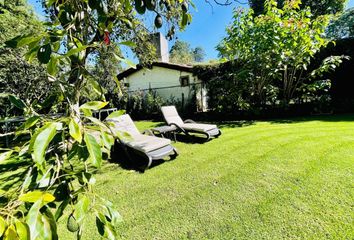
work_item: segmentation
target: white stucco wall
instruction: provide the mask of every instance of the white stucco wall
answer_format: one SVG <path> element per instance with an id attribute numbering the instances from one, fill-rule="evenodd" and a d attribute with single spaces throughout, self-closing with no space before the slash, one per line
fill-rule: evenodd
<path id="1" fill-rule="evenodd" d="M 196 97 L 197 97 L 199 106 L 203 106 L 202 109 L 205 110 L 207 105 L 206 104 L 206 91 L 201 89 L 201 81 L 190 72 L 181 71 L 172 69 L 155 66 L 151 69 L 142 69 L 128 76 L 124 81 L 124 82 L 129 84 L 128 91 L 132 91 L 145 90 L 151 88 L 160 96 L 166 100 L 173 98 L 176 100 L 182 101 L 182 97 L 184 94 L 184 101 L 186 101 L 192 97 L 194 84 L 197 83 L 196 87 L 197 87 Z M 189 81 L 190 85 L 185 87 L 181 87 L 180 78 L 182 76 L 189 76 Z M 155 88 L 164 88 L 162 89 L 153 89 Z"/>

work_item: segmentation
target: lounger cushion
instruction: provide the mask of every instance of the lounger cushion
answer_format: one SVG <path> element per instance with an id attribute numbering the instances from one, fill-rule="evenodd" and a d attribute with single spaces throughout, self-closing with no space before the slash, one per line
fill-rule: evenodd
<path id="1" fill-rule="evenodd" d="M 114 118 L 109 119 L 109 123 L 110 121 L 113 125 L 113 127 L 111 127 L 111 129 L 114 133 L 118 132 L 122 133 L 125 132 L 132 136 L 134 136 L 141 135 L 141 134 L 128 114 L 127 114 Z"/>
<path id="2" fill-rule="evenodd" d="M 171 140 L 162 138 L 151 136 L 144 135 L 140 134 L 142 135 L 137 135 L 127 141 L 126 142 L 127 145 L 133 148 L 147 153 L 148 152 L 164 147 L 171 144 Z"/>
<path id="3" fill-rule="evenodd" d="M 175 107 L 173 106 L 164 106 L 160 108 L 168 125 L 173 123 L 178 125 L 179 126 L 183 125 L 183 121 L 180 117 Z"/>
<path id="4" fill-rule="evenodd" d="M 186 130 L 192 130 L 202 132 L 206 132 L 217 128 L 217 126 L 216 125 L 208 124 L 191 123 L 183 123 L 181 127 Z"/>

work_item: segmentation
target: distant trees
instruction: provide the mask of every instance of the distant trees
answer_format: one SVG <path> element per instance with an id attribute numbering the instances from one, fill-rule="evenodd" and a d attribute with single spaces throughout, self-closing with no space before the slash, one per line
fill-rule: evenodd
<path id="1" fill-rule="evenodd" d="M 193 55 L 195 63 L 196 62 L 203 62 L 204 60 L 205 54 L 206 56 L 204 49 L 201 47 L 196 47 L 193 51 Z"/>
<path id="2" fill-rule="evenodd" d="M 190 44 L 184 41 L 177 40 L 173 46 L 171 47 L 170 54 L 170 62 L 174 63 L 185 64 L 190 64 L 196 62 L 200 62 L 204 61 L 205 53 L 205 52 L 203 48 L 199 46 L 194 49 L 190 47 Z"/>
<path id="3" fill-rule="evenodd" d="M 300 5 L 300 9 L 304 9 L 309 6 L 314 17 L 321 16 L 319 15 L 333 14 L 344 11 L 346 0 L 302 0 L 302 2 Z M 259 15 L 265 13 L 264 5 L 265 1 L 265 0 L 249 0 L 249 4 L 250 6 L 253 10 L 255 14 L 255 15 Z M 281 9 L 284 5 L 285 0 L 277 0 L 278 5 Z"/>

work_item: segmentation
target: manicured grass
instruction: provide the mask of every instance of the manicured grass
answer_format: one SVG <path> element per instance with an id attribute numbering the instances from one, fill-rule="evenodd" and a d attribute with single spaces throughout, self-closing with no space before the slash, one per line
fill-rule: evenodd
<path id="1" fill-rule="evenodd" d="M 188 144 L 179 142 L 174 145 L 179 149 L 180 155 L 175 161 L 167 162 L 151 169 L 142 174 L 125 170 L 114 164 L 107 164 L 98 176 L 97 189 L 102 195 L 113 202 L 124 218 L 124 222 L 119 226 L 118 231 L 122 239 L 354 239 L 354 116 L 336 116 L 285 122 L 256 122 L 242 126 L 238 123 L 222 124 L 223 135 L 219 138 L 203 144 Z M 93 222 L 87 225 L 85 239 L 97 239 L 96 229 Z M 137 124 L 142 129 L 152 127 L 155 123 L 141 122 Z M 70 234 L 65 234 L 64 239 L 71 239 Z"/>
<path id="2" fill-rule="evenodd" d="M 106 164 L 97 176 L 96 189 L 101 195 L 114 203 L 124 219 L 117 230 L 122 239 L 348 239 L 354 239 L 354 116 L 329 116 L 320 118 L 295 119 L 291 121 L 256 122 L 241 124 L 237 122 L 221 125 L 223 133 L 222 137 L 203 144 L 175 143 L 181 155 L 176 160 L 164 163 L 149 170 L 143 174 L 121 169 L 117 164 Z M 93 219 L 85 225 L 84 239 L 99 239 Z M 61 239 L 74 239 L 74 235 L 66 231 L 64 217 L 60 229 Z M 150 128 L 158 123 L 138 122 L 139 129 Z"/>

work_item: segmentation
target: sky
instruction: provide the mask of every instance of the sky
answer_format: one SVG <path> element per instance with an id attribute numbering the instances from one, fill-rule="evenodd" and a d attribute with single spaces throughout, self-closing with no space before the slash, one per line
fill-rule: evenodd
<path id="1" fill-rule="evenodd" d="M 234 7 L 242 6 L 243 7 L 248 7 L 248 4 L 242 5 L 235 3 L 230 6 L 223 6 L 217 5 L 211 0 L 209 2 L 213 5 L 208 4 L 207 0 L 193 0 L 194 4 L 196 5 L 196 9 L 191 8 L 190 10 L 193 16 L 192 23 L 188 26 L 184 32 L 178 32 L 176 36 L 180 40 L 190 43 L 191 47 L 194 48 L 200 46 L 205 50 L 206 55 L 205 60 L 217 59 L 217 52 L 215 49 L 216 46 L 225 35 L 225 29 L 232 19 L 232 11 Z M 28 3 L 34 7 L 36 13 L 43 18 L 43 13 L 40 4 L 35 0 L 28 0 Z M 349 0 L 346 8 L 354 7 L 354 0 Z M 148 19 L 147 23 L 152 24 L 153 20 Z M 173 41 L 168 43 L 171 48 Z M 246 0 L 242 0 L 241 2 L 247 2 Z"/>

